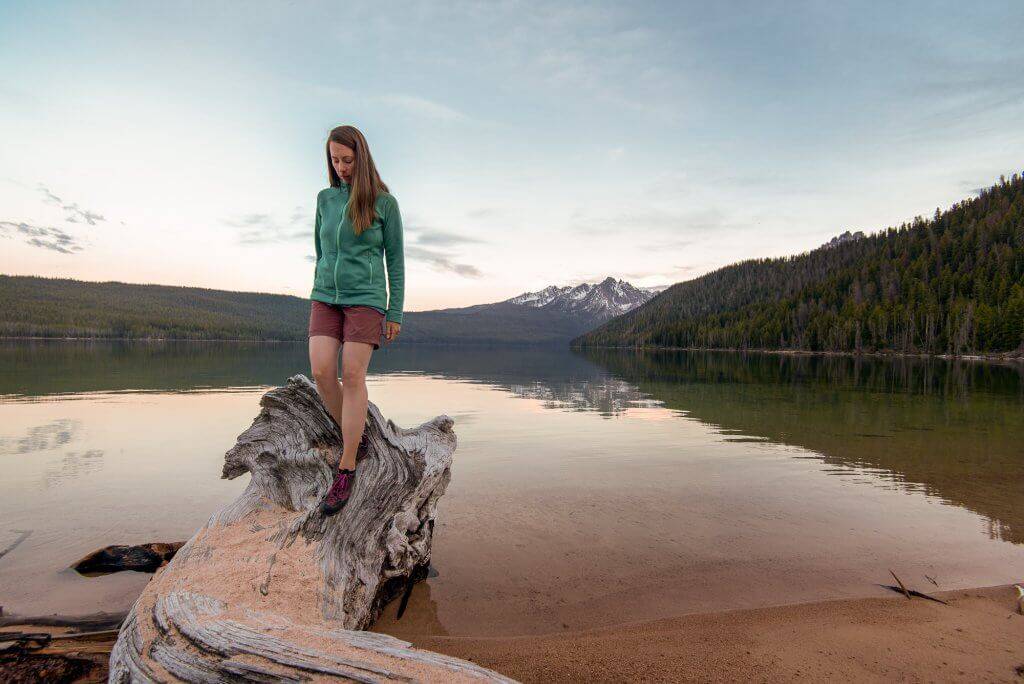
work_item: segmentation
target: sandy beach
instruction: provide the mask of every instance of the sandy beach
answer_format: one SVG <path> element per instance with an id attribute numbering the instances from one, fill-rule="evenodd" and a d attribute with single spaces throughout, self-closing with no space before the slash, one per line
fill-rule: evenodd
<path id="1" fill-rule="evenodd" d="M 1024 617 L 1015 612 L 1015 591 L 1011 585 L 934 594 L 950 602 L 948 606 L 921 599 L 907 600 L 900 596 L 815 603 L 697 615 L 557 635 L 484 639 L 439 637 L 409 638 L 416 646 L 466 658 L 524 682 L 547 681 L 821 681 L 827 679 L 853 681 L 1019 681 L 1024 674 Z"/>
<path id="2" fill-rule="evenodd" d="M 524 682 L 557 681 L 823 681 L 962 681 L 1017 682 L 1024 676 L 1024 617 L 1016 612 L 1016 592 L 1011 585 L 934 593 L 950 605 L 899 596 L 809 603 L 777 607 L 701 614 L 580 631 L 519 637 L 416 637 L 397 630 L 388 630 L 420 647 L 470 660 Z M 106 681 L 105 660 L 113 639 L 63 640 L 33 656 L 68 655 L 93 664 L 77 681 Z M 48 627 L 7 625 L 3 631 L 67 631 Z M 27 674 L 33 664 L 24 660 L 16 673 L 9 661 L 2 664 L 7 675 Z"/>

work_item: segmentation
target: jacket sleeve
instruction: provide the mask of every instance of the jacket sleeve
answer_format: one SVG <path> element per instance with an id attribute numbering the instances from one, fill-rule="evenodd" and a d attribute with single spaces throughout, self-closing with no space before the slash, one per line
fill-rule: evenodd
<path id="1" fill-rule="evenodd" d="M 404 249 L 403 226 L 397 200 L 392 196 L 387 208 L 384 219 L 382 236 L 387 269 L 389 298 L 386 320 L 401 324 L 403 317 L 404 293 Z"/>
<path id="2" fill-rule="evenodd" d="M 315 257 L 316 257 L 314 264 L 314 282 L 315 284 L 318 264 L 322 256 L 322 250 L 320 242 L 320 235 L 321 219 L 319 193 L 317 197 L 315 217 L 314 236 Z"/>

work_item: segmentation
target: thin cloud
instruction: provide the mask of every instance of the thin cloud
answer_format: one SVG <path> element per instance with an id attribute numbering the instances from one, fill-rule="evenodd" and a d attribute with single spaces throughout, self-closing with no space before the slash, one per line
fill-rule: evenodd
<path id="1" fill-rule="evenodd" d="M 672 239 L 681 232 L 699 232 L 737 227 L 744 227 L 735 223 L 718 208 L 710 207 L 681 211 L 669 211 L 657 209 L 649 209 L 632 212 L 619 211 L 617 215 L 595 214 L 588 210 L 576 209 L 570 217 L 569 230 L 593 235 L 618 233 L 631 230 L 643 230 L 645 235 L 659 234 Z"/>
<path id="2" fill-rule="evenodd" d="M 471 210 L 466 212 L 466 216 L 473 220 L 480 220 L 505 217 L 509 212 L 503 208 L 490 207 L 484 207 Z"/>
<path id="3" fill-rule="evenodd" d="M 451 106 L 416 95 L 405 93 L 392 93 L 380 95 L 370 92 L 359 92 L 331 85 L 313 84 L 310 88 L 316 95 L 332 99 L 343 99 L 347 101 L 353 101 L 360 100 L 368 102 L 376 102 L 403 110 L 417 116 L 441 121 L 467 123 L 474 122 L 473 118 Z"/>
<path id="4" fill-rule="evenodd" d="M 669 45 L 675 41 L 663 31 L 637 26 L 621 29 L 617 26 L 629 19 L 627 10 L 611 8 L 566 8 L 550 5 L 539 11 L 517 15 L 515 27 L 501 36 L 489 36 L 488 46 L 497 59 L 514 70 L 514 77 L 530 85 L 540 84 L 556 94 L 572 93 L 575 98 L 586 96 L 612 106 L 669 121 L 680 116 L 679 108 L 671 104 L 671 94 L 680 87 L 672 76 Z"/>
<path id="5" fill-rule="evenodd" d="M 222 219 L 223 224 L 241 230 L 238 236 L 238 241 L 243 244 L 260 244 L 309 240 L 313 238 L 313 223 L 308 212 L 301 206 L 296 206 L 287 219 L 279 220 L 270 214 L 262 213 L 250 213 L 231 218 Z"/>
<path id="6" fill-rule="evenodd" d="M 262 244 L 311 240 L 313 227 L 308 213 L 304 207 L 295 207 L 288 219 L 280 220 L 268 213 L 249 213 L 230 218 L 222 219 L 223 224 L 240 230 L 238 241 L 243 244 Z M 432 247 L 452 247 L 465 244 L 485 244 L 485 240 L 448 231 L 434 229 L 416 224 L 407 224 L 403 231 L 420 245 Z"/>
<path id="7" fill-rule="evenodd" d="M 223 222 L 228 225 L 235 227 L 243 227 L 260 226 L 265 225 L 269 219 L 269 215 L 265 214 L 248 214 L 232 219 L 224 219 Z"/>
<path id="8" fill-rule="evenodd" d="M 413 259 L 424 261 L 436 270 L 452 272 L 464 277 L 478 278 L 483 275 L 479 269 L 472 265 L 454 262 L 451 255 L 446 254 L 414 245 L 406 245 L 404 249 L 405 255 Z"/>
<path id="9" fill-rule="evenodd" d="M 917 115 L 913 121 L 907 122 L 910 129 L 901 136 L 902 139 L 912 139 L 920 135 L 933 135 L 936 130 L 958 127 L 967 127 L 972 125 L 972 120 L 979 115 L 990 115 L 998 110 L 1019 106 L 1024 100 L 1024 85 L 1007 85 L 1004 89 L 997 91 L 986 91 L 979 89 L 975 91 L 948 96 L 936 106 L 934 110 Z"/>
<path id="10" fill-rule="evenodd" d="M 417 96 L 404 94 L 389 94 L 380 96 L 376 99 L 390 105 L 396 106 L 416 115 L 440 120 L 456 122 L 464 122 L 470 120 L 468 116 L 452 107 Z"/>
<path id="11" fill-rule="evenodd" d="M 463 244 L 483 244 L 487 241 L 477 238 L 458 234 L 446 231 L 418 228 L 413 231 L 416 236 L 417 244 L 439 247 L 445 247 Z"/>
<path id="12" fill-rule="evenodd" d="M 63 206 L 63 209 L 67 212 L 65 220 L 68 222 L 75 223 L 84 221 L 90 225 L 96 225 L 97 222 L 106 220 L 104 216 L 88 210 L 80 208 L 76 203 Z"/>
<path id="13" fill-rule="evenodd" d="M 409 257 L 427 262 L 437 270 L 454 272 L 465 277 L 479 277 L 483 274 L 475 267 L 467 264 L 454 263 L 450 256 L 418 247 L 414 245 L 406 245 L 403 252 Z M 305 261 L 312 263 L 316 261 L 315 255 L 305 255 Z"/>
<path id="14" fill-rule="evenodd" d="M 60 197 L 59 197 L 54 194 L 47 188 L 41 184 L 39 184 L 38 189 L 44 196 L 44 202 L 49 204 L 60 205 L 63 203 Z"/>
<path id="15" fill-rule="evenodd" d="M 76 237 L 58 228 L 47 226 L 36 226 L 22 222 L 0 221 L 0 231 L 8 235 L 16 233 L 25 237 L 25 243 L 37 247 L 61 253 L 68 254 L 79 252 L 84 249 Z"/>
<path id="16" fill-rule="evenodd" d="M 678 277 L 693 273 L 697 267 L 687 265 L 685 266 L 676 265 L 669 268 L 669 271 L 661 270 L 639 271 L 635 272 L 623 273 L 624 277 L 637 280 L 648 279 L 656 277 L 662 279 L 666 279 L 673 283 L 677 282 Z M 670 285 L 656 286 L 659 287 L 669 287 Z"/>
<path id="17" fill-rule="evenodd" d="M 985 111 L 1002 105 L 1016 103 L 1024 99 L 1024 79 L 1020 74 L 1016 56 L 1001 56 L 995 59 L 973 58 L 958 54 L 956 60 L 923 55 L 920 60 L 928 75 L 909 86 L 909 94 L 923 101 L 938 104 L 940 108 L 936 113 L 940 116 L 948 118 Z"/>
<path id="18" fill-rule="evenodd" d="M 44 203 L 61 207 L 65 214 L 65 221 L 72 223 L 79 223 L 83 222 L 88 224 L 93 225 L 106 220 L 104 216 L 96 212 L 81 207 L 75 202 L 69 203 L 65 202 L 62 198 L 56 195 L 47 187 L 40 182 L 36 188 L 43 196 Z"/>
<path id="19" fill-rule="evenodd" d="M 486 242 L 484 240 L 447 231 L 433 229 L 413 221 L 404 225 L 404 231 L 415 243 L 405 243 L 404 251 L 409 257 L 426 262 L 435 270 L 455 273 L 464 277 L 477 278 L 482 277 L 482 272 L 475 266 L 456 261 L 456 256 L 449 251 L 435 248 L 455 247 L 465 244 Z"/>

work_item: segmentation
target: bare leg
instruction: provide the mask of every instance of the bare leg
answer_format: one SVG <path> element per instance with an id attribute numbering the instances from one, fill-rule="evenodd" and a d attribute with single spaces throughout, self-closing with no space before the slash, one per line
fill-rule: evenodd
<path id="1" fill-rule="evenodd" d="M 338 379 L 338 353 L 342 343 L 338 340 L 329 336 L 318 335 L 309 337 L 309 351 L 311 370 L 318 393 L 328 411 L 340 427 L 342 423 L 343 403 L 343 394 L 341 385 Z"/>
<path id="2" fill-rule="evenodd" d="M 344 443 L 343 453 L 339 468 L 351 470 L 355 469 L 357 452 L 364 430 L 368 407 L 368 391 L 365 383 L 367 370 L 373 350 L 373 344 L 349 341 L 342 346 L 342 387 L 344 399 L 341 425 Z"/>

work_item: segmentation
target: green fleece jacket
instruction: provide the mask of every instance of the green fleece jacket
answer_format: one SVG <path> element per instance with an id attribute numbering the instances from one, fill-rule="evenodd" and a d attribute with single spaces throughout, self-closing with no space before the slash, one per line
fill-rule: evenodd
<path id="1" fill-rule="evenodd" d="M 397 200 L 389 193 L 378 192 L 375 206 L 376 214 L 373 224 L 357 236 L 347 213 L 350 191 L 349 185 L 342 181 L 340 187 L 327 187 L 318 194 L 314 236 L 316 261 L 311 299 L 335 305 L 364 305 L 372 307 L 385 314 L 386 320 L 401 323 L 403 318 L 404 278 L 403 228 Z M 386 279 L 384 267 L 385 260 L 387 267 Z"/>

